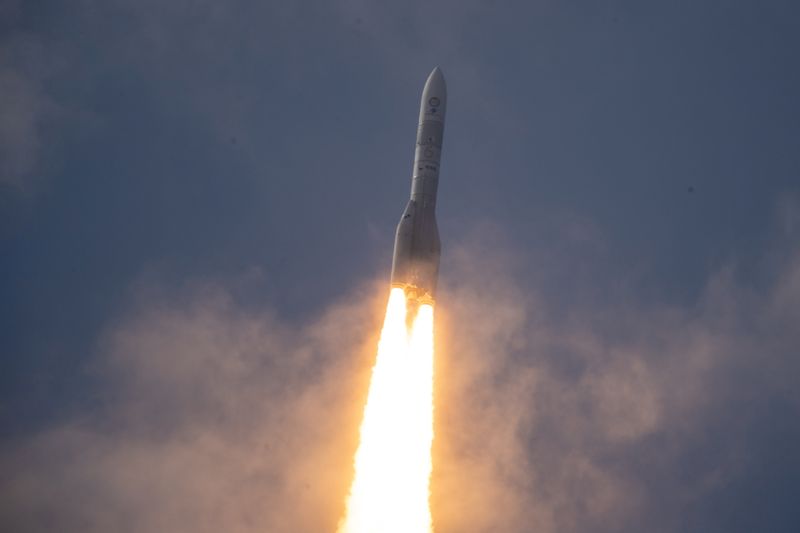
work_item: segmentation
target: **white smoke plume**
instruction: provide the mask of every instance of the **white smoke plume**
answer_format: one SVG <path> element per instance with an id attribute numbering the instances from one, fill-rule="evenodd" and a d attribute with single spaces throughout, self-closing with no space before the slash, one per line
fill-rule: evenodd
<path id="1" fill-rule="evenodd" d="M 791 377 L 798 375 L 796 323 L 800 315 L 800 254 L 784 245 L 766 287 L 744 286 L 730 269 L 713 276 L 700 299 L 691 304 L 670 306 L 636 299 L 627 294 L 560 309 L 542 289 L 546 275 L 524 278 L 518 273 L 534 271 L 494 227 L 486 226 L 449 249 L 438 313 L 435 432 L 432 508 L 437 532 L 680 531 L 685 513 L 751 474 L 755 459 L 771 453 L 760 421 L 779 404 L 778 423 L 795 426 L 800 405 Z M 0 519 L 7 531 L 118 532 L 170 531 L 174 533 L 207 531 L 292 533 L 334 531 L 352 474 L 352 459 L 386 294 L 378 282 L 301 324 L 282 318 L 279 310 L 242 306 L 223 284 L 192 283 L 177 293 L 141 286 L 127 311 L 101 337 L 92 367 L 98 386 L 96 406 L 30 435 L 19 436 L 1 448 Z"/>

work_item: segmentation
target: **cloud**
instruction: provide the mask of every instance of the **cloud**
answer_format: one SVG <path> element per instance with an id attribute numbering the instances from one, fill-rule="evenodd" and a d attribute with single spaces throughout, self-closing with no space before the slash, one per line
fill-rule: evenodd
<path id="1" fill-rule="evenodd" d="M 370 365 L 371 346 L 377 328 L 374 301 L 363 298 L 335 305 L 311 324 L 294 328 L 269 311 L 244 311 L 236 306 L 226 288 L 196 283 L 173 301 L 160 290 L 144 287 L 128 315 L 104 335 L 94 369 L 101 386 L 96 409 L 22 441 L 3 464 L 9 474 L 3 488 L 2 521 L 9 530 L 22 531 L 214 531 L 322 531 L 335 527 L 347 485 Z"/>
<path id="2" fill-rule="evenodd" d="M 437 375 L 442 376 L 439 387 L 433 501 L 439 531 L 635 531 L 679 531 L 712 510 L 703 507 L 737 483 L 746 486 L 756 460 L 772 453 L 769 433 L 761 428 L 765 419 L 797 436 L 798 395 L 787 376 L 798 376 L 796 318 L 800 303 L 796 282 L 800 269 L 800 252 L 789 245 L 768 286 L 759 291 L 738 282 L 730 269 L 712 276 L 701 298 L 691 306 L 673 307 L 639 301 L 629 293 L 618 294 L 599 305 L 591 300 L 575 305 L 567 315 L 547 312 L 556 306 L 540 293 L 542 279 L 515 279 L 501 250 L 494 249 L 497 229 L 483 229 L 477 239 L 450 252 L 461 256 L 447 278 L 459 281 L 447 294 L 445 338 Z M 780 403 L 794 416 L 772 411 Z M 720 518 L 716 526 L 706 530 L 727 530 Z M 521 270 L 535 273 L 531 264 Z"/>
<path id="3" fill-rule="evenodd" d="M 3 96 L 0 100 L 0 184 L 23 190 L 29 189 L 40 166 L 43 147 L 46 143 L 45 127 L 62 111 L 47 89 L 47 81 L 57 66 L 51 50 L 36 36 L 12 32 L 0 41 L 0 92 Z"/>
<path id="4" fill-rule="evenodd" d="M 737 530 L 712 507 L 721 498 L 751 498 L 747 485 L 774 452 L 775 430 L 796 439 L 798 400 L 792 378 L 798 374 L 796 321 L 800 308 L 800 252 L 785 244 L 765 287 L 757 289 L 741 282 L 731 268 L 712 276 L 701 298 L 687 306 L 668 306 L 639 299 L 622 289 L 602 302 L 572 298 L 567 313 L 544 288 L 550 272 L 521 276 L 543 252 L 518 253 L 497 227 L 485 224 L 451 247 L 437 319 L 436 416 L 432 502 L 437 532 L 678 531 L 702 524 L 707 531 Z M 195 281 L 176 291 L 151 283 L 140 283 L 128 308 L 101 337 L 92 369 L 98 389 L 94 408 L 4 445 L 1 458 L 0 520 L 15 531 L 267 531 L 281 533 L 332 531 L 342 511 L 385 295 L 380 283 L 361 289 L 308 321 L 287 321 L 278 310 L 241 305 L 235 296 L 242 287 Z M 565 238 L 583 249 L 588 234 L 570 230 Z"/>

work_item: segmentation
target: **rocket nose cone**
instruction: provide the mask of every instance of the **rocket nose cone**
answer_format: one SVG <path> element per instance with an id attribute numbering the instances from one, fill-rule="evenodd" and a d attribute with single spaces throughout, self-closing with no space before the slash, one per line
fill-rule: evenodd
<path id="1" fill-rule="evenodd" d="M 441 98 L 446 96 L 446 85 L 444 76 L 442 70 L 437 66 L 432 71 L 428 77 L 425 86 L 425 92 L 435 94 Z"/>
<path id="2" fill-rule="evenodd" d="M 440 122 L 444 122 L 445 118 L 447 103 L 447 93 L 445 80 L 442 72 L 440 68 L 436 66 L 430 74 L 426 82 L 423 90 L 420 111 L 420 124 L 425 120 L 431 120 Z"/>

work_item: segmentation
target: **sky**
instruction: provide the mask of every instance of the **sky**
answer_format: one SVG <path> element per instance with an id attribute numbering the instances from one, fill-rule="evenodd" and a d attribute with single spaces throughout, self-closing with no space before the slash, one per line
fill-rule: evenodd
<path id="1" fill-rule="evenodd" d="M 437 213 L 443 245 L 437 312 L 436 413 L 431 505 L 437 532 L 787 532 L 797 530 L 800 432 L 800 185 L 800 6 L 787 1 L 501 1 L 368 2 L 363 0 L 276 2 L 185 0 L 81 0 L 70 2 L 4 0 L 0 2 L 0 421 L 0 521 L 8 531 L 332 532 L 343 510 L 364 398 L 386 297 L 395 227 L 408 197 L 420 91 L 431 68 L 440 65 L 448 82 L 448 108 Z"/>

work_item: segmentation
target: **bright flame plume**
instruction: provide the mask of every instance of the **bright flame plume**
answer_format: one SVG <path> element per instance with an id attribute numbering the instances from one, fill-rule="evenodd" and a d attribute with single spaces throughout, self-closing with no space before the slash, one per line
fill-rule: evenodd
<path id="1" fill-rule="evenodd" d="M 355 456 L 355 475 L 347 503 L 345 515 L 339 525 L 338 533 L 429 533 L 433 532 L 429 501 L 429 484 L 432 467 L 431 450 L 433 435 L 433 307 L 426 304 L 420 306 L 409 332 L 406 324 L 407 306 L 403 289 L 393 288 L 390 295 L 360 432 L 360 444 Z"/>

